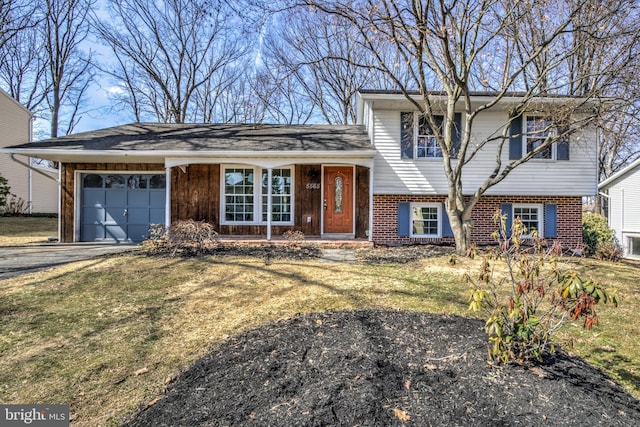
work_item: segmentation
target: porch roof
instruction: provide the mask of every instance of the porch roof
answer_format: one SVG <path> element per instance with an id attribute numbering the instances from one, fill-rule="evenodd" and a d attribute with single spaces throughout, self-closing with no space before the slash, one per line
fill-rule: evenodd
<path id="1" fill-rule="evenodd" d="M 373 147 L 363 126 L 303 125 L 183 124 L 133 123 L 120 126 L 8 147 L 2 150 L 4 152 L 66 162 L 88 160 L 99 154 L 102 161 L 110 161 L 119 157 L 132 157 L 125 161 L 156 161 L 169 157 L 253 157 L 286 155 L 286 157 L 341 156 L 373 157 Z"/>

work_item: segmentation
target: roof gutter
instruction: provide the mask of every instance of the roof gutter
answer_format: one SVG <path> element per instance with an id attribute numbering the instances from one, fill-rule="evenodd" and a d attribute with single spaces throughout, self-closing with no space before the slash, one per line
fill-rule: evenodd
<path id="1" fill-rule="evenodd" d="M 27 168 L 40 174 L 45 177 L 54 181 L 59 184 L 60 184 L 60 180 L 51 176 L 27 163 L 20 160 L 15 157 L 16 153 L 10 153 L 10 158 L 15 162 Z"/>

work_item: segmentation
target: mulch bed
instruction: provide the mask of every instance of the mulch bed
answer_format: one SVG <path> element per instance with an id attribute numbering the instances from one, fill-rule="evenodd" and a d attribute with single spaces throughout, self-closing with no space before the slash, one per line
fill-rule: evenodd
<path id="1" fill-rule="evenodd" d="M 409 312 L 368 310 L 318 313 L 272 323 L 244 333 L 220 344 L 173 382 L 157 402 L 137 414 L 126 426 L 317 426 L 324 425 L 347 426 L 428 425 L 437 426 L 625 426 L 640 425 L 640 403 L 603 374 L 580 359 L 560 352 L 541 365 L 493 367 L 486 365 L 487 344 L 481 321 L 461 317 Z"/>

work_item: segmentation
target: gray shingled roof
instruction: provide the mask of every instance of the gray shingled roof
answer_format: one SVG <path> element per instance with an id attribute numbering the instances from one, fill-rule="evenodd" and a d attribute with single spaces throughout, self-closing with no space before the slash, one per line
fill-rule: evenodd
<path id="1" fill-rule="evenodd" d="M 79 150 L 177 151 L 307 151 L 348 151 L 371 150 L 372 146 L 364 126 L 304 125 L 258 125 L 236 124 L 168 124 L 136 123 L 19 145 L 7 148 Z"/>

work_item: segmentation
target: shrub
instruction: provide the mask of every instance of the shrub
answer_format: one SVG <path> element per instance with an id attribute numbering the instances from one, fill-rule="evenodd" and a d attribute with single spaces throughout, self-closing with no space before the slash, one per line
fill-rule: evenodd
<path id="1" fill-rule="evenodd" d="M 1 175 L 0 176 L 0 213 L 4 212 L 7 201 L 11 193 L 10 192 L 10 187 L 8 183 L 8 180 Z"/>
<path id="2" fill-rule="evenodd" d="M 594 256 L 598 259 L 603 260 L 616 262 L 619 261 L 623 254 L 623 248 L 615 241 L 604 241 L 597 244 Z"/>
<path id="3" fill-rule="evenodd" d="M 604 242 L 615 242 L 615 233 L 609 228 L 607 220 L 602 214 L 584 214 L 582 218 L 583 236 L 583 241 L 587 254 L 592 255 L 596 253 L 598 244 Z"/>
<path id="4" fill-rule="evenodd" d="M 303 232 L 299 230 L 289 230 L 283 233 L 283 237 L 288 241 L 290 245 L 295 246 L 300 246 L 303 241 L 305 240 L 305 236 Z"/>
<path id="5" fill-rule="evenodd" d="M 590 329 L 599 322 L 595 308 L 597 304 L 610 302 L 617 306 L 616 292 L 608 293 L 600 283 L 590 279 L 584 279 L 560 261 L 561 247 L 558 243 L 548 246 L 533 231 L 530 237 L 526 237 L 527 231 L 520 220 L 516 217 L 509 237 L 506 228 L 506 217 L 497 212 L 494 218 L 499 229 L 494 235 L 498 247 L 488 251 L 476 276 L 467 273 L 467 280 L 471 285 L 469 309 L 473 311 L 484 311 L 487 316 L 485 327 L 490 344 L 489 355 L 492 362 L 503 363 L 515 362 L 520 363 L 536 360 L 541 361 L 546 354 L 554 351 L 552 336 L 564 323 L 581 319 L 585 328 Z M 495 270 L 499 260 L 503 260 L 507 270 L 506 274 L 498 275 Z"/>
<path id="6" fill-rule="evenodd" d="M 209 245 L 218 238 L 218 234 L 214 229 L 213 225 L 204 221 L 185 220 L 175 222 L 167 229 L 161 224 L 152 224 L 149 230 L 149 235 L 143 244 L 143 247 L 150 252 L 154 253 L 170 251 L 173 256 L 179 251 L 187 255 L 196 255 L 204 252 Z"/>
<path id="7" fill-rule="evenodd" d="M 28 214 L 28 208 L 29 204 L 23 199 L 12 194 L 7 200 L 5 205 L 3 209 L 3 214 L 7 216 L 20 216 Z"/>

